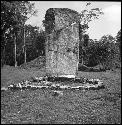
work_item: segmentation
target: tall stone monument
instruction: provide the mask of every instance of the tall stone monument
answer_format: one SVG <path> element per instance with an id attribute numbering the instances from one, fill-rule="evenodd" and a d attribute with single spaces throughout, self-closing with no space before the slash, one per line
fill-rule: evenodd
<path id="1" fill-rule="evenodd" d="M 75 11 L 70 9 L 64 8 L 51 8 L 46 11 L 46 13 L 44 22 L 46 34 L 46 72 L 53 75 L 76 75 L 77 70 L 78 66 L 79 58 L 79 16 L 78 12 Z"/>

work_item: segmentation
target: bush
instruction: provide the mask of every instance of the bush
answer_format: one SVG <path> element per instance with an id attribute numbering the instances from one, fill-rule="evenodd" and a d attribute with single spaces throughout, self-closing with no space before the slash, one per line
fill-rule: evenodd
<path id="1" fill-rule="evenodd" d="M 118 47 L 115 43 L 111 43 L 105 42 L 107 43 L 94 43 L 87 47 L 85 53 L 84 60 L 84 64 L 89 67 L 93 67 L 98 65 L 102 65 L 102 68 L 105 70 L 107 70 L 119 68 L 121 67 L 121 59 L 120 52 Z"/>

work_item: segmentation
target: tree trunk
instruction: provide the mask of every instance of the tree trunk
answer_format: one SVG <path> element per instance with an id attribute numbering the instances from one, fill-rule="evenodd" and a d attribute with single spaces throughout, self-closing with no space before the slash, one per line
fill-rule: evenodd
<path id="1" fill-rule="evenodd" d="M 7 41 L 5 37 L 5 36 L 4 34 L 5 41 L 4 48 L 2 54 L 2 67 L 5 63 L 5 60 L 6 48 Z"/>
<path id="2" fill-rule="evenodd" d="M 25 35 L 25 24 L 24 26 L 24 63 L 26 63 L 26 48 Z"/>
<path id="3" fill-rule="evenodd" d="M 82 59 L 81 63 L 83 66 L 84 62 L 84 49 L 82 45 L 82 56 L 81 61 Z"/>
<path id="4" fill-rule="evenodd" d="M 5 63 L 5 45 L 2 53 L 2 60 L 1 58 L 2 67 Z"/>
<path id="5" fill-rule="evenodd" d="M 15 34 L 14 43 L 14 48 L 15 60 L 15 67 L 17 67 L 17 63 L 16 54 L 16 36 Z"/>
<path id="6" fill-rule="evenodd" d="M 84 64 L 84 60 L 82 56 L 82 64 L 81 62 L 82 66 Z"/>

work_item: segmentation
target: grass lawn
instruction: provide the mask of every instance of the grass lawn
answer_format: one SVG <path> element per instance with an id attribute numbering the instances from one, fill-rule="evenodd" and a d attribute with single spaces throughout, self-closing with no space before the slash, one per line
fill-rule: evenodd
<path id="1" fill-rule="evenodd" d="M 79 90 L 64 90 L 62 96 L 53 96 L 53 94 L 52 90 L 48 89 L 29 90 L 17 91 L 11 91 L 9 90 L 1 92 L 1 123 L 11 124 L 32 124 L 36 123 L 43 124 L 112 124 L 120 124 L 121 122 L 121 74 L 120 70 L 115 70 L 117 71 L 97 72 L 79 72 L 78 75 L 82 77 L 91 78 L 97 78 L 103 81 L 105 85 L 105 89 L 95 90 L 85 90 L 87 91 Z M 35 69 L 31 70 L 27 70 L 9 67 L 10 66 L 7 66 L 1 69 L 1 85 L 4 86 L 10 85 L 12 81 L 16 83 L 20 81 L 25 79 L 29 79 L 34 76 L 42 76 L 46 73 L 44 73 L 44 69 L 40 70 Z"/>

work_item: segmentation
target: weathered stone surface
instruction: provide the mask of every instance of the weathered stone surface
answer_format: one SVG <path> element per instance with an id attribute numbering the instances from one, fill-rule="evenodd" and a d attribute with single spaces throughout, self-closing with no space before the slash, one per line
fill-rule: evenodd
<path id="1" fill-rule="evenodd" d="M 79 51 L 78 53 L 79 41 L 79 14 L 75 11 L 65 8 L 50 8 L 52 9 L 48 9 L 45 16 L 45 27 L 47 39 L 46 44 L 46 69 L 47 73 L 60 75 L 61 74 L 71 74 L 75 75 L 77 70 L 78 62 L 78 57 Z"/>

